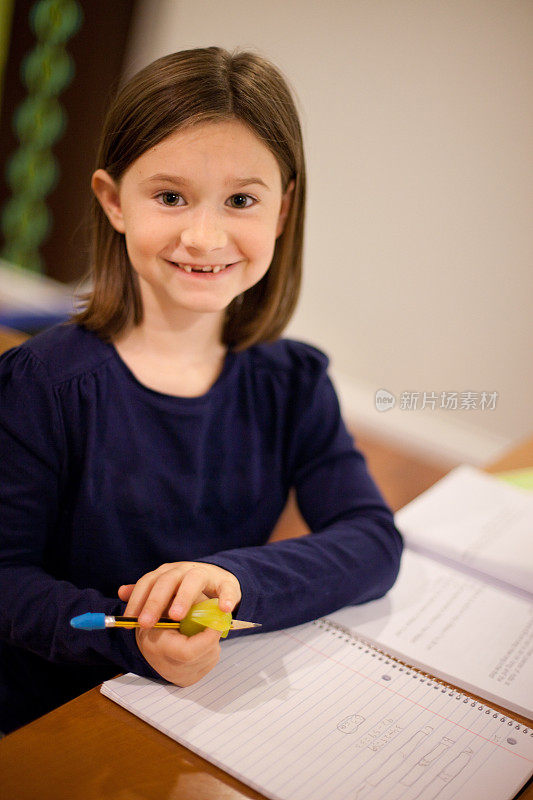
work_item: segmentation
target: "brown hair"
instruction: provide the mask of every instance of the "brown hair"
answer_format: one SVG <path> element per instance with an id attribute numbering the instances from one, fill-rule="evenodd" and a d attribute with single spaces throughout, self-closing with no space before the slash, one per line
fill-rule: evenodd
<path id="1" fill-rule="evenodd" d="M 259 137 L 275 156 L 280 168 L 283 193 L 292 178 L 295 184 L 291 205 L 282 234 L 277 238 L 271 265 L 260 281 L 230 303 L 226 311 L 222 337 L 224 343 L 238 351 L 259 341 L 271 341 L 277 338 L 290 319 L 297 302 L 301 280 L 306 182 L 302 136 L 298 116 L 291 93 L 283 76 L 268 60 L 252 52 L 228 52 L 218 46 L 181 51 L 158 59 L 135 75 L 119 92 L 106 117 L 96 167 L 104 169 L 117 181 L 129 166 L 147 150 L 178 129 L 202 123 L 236 119 L 242 121 Z M 109 340 L 129 324 L 142 322 L 143 309 L 137 278 L 128 259 L 124 236 L 113 229 L 97 200 L 93 197 L 92 212 L 91 291 L 84 299 L 89 302 L 71 318 Z"/>

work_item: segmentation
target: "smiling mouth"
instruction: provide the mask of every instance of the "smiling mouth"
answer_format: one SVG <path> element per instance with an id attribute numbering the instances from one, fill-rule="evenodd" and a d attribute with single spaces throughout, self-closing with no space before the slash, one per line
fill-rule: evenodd
<path id="1" fill-rule="evenodd" d="M 223 271 L 228 267 L 233 266 L 233 264 L 205 265 L 194 265 L 184 264 L 172 261 L 170 263 L 187 273 L 206 273 L 217 274 Z"/>

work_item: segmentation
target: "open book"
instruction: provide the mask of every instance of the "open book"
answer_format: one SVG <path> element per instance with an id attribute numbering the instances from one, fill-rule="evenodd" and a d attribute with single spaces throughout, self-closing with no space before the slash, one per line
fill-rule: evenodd
<path id="1" fill-rule="evenodd" d="M 533 773 L 533 730 L 430 677 L 413 671 L 363 641 L 371 641 L 433 672 L 531 714 L 531 598 L 524 590 L 528 574 L 524 567 L 533 517 L 531 502 L 522 502 L 525 496 L 469 468 L 460 468 L 404 510 L 397 521 L 412 546 L 431 549 L 431 558 L 407 548 L 399 580 L 387 597 L 369 604 L 347 608 L 325 619 L 281 631 L 223 641 L 221 661 L 210 674 L 192 687 L 182 688 L 128 674 L 104 683 L 101 692 L 153 726 L 273 800 L 510 800 Z M 445 533 L 445 552 L 437 557 L 441 539 L 431 537 L 436 521 Z M 456 532 L 472 509 L 473 514 L 459 536 Z M 514 558 L 515 547 L 525 557 Z"/>
<path id="2" fill-rule="evenodd" d="M 530 493 L 510 486 L 472 467 L 464 465 L 453 470 L 443 479 L 396 514 L 396 522 L 405 539 L 406 546 L 399 576 L 393 588 L 385 597 L 361 606 L 347 608 L 333 614 L 331 618 L 386 652 L 437 677 L 533 719 L 533 497 Z"/>

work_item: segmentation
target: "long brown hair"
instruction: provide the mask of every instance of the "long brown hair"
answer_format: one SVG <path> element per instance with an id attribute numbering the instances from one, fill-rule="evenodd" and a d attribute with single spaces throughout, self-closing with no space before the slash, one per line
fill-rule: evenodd
<path id="1" fill-rule="evenodd" d="M 301 280 L 306 182 L 302 134 L 294 101 L 284 77 L 268 60 L 252 52 L 229 52 L 218 46 L 181 51 L 158 59 L 135 75 L 119 92 L 106 117 L 96 167 L 105 169 L 114 180 L 119 180 L 127 168 L 146 151 L 177 130 L 197 124 L 237 119 L 246 124 L 274 154 L 280 167 L 283 193 L 293 178 L 295 183 L 291 205 L 282 234 L 277 238 L 271 265 L 260 281 L 230 303 L 226 311 L 222 337 L 225 344 L 239 351 L 256 342 L 275 340 L 288 322 L 297 303 Z M 93 197 L 92 208 L 91 292 L 84 298 L 86 305 L 71 318 L 109 341 L 127 326 L 142 322 L 143 310 L 137 277 L 129 262 L 124 237 L 111 226 L 98 201 Z"/>

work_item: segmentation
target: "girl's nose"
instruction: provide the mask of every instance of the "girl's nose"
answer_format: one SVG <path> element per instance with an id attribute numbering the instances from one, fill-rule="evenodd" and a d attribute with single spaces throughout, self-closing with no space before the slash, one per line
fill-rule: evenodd
<path id="1" fill-rule="evenodd" d="M 190 217 L 189 223 L 184 228 L 181 233 L 181 241 L 187 247 L 193 248 L 205 252 L 226 247 L 228 237 L 216 214 L 206 209 L 202 209 Z"/>

